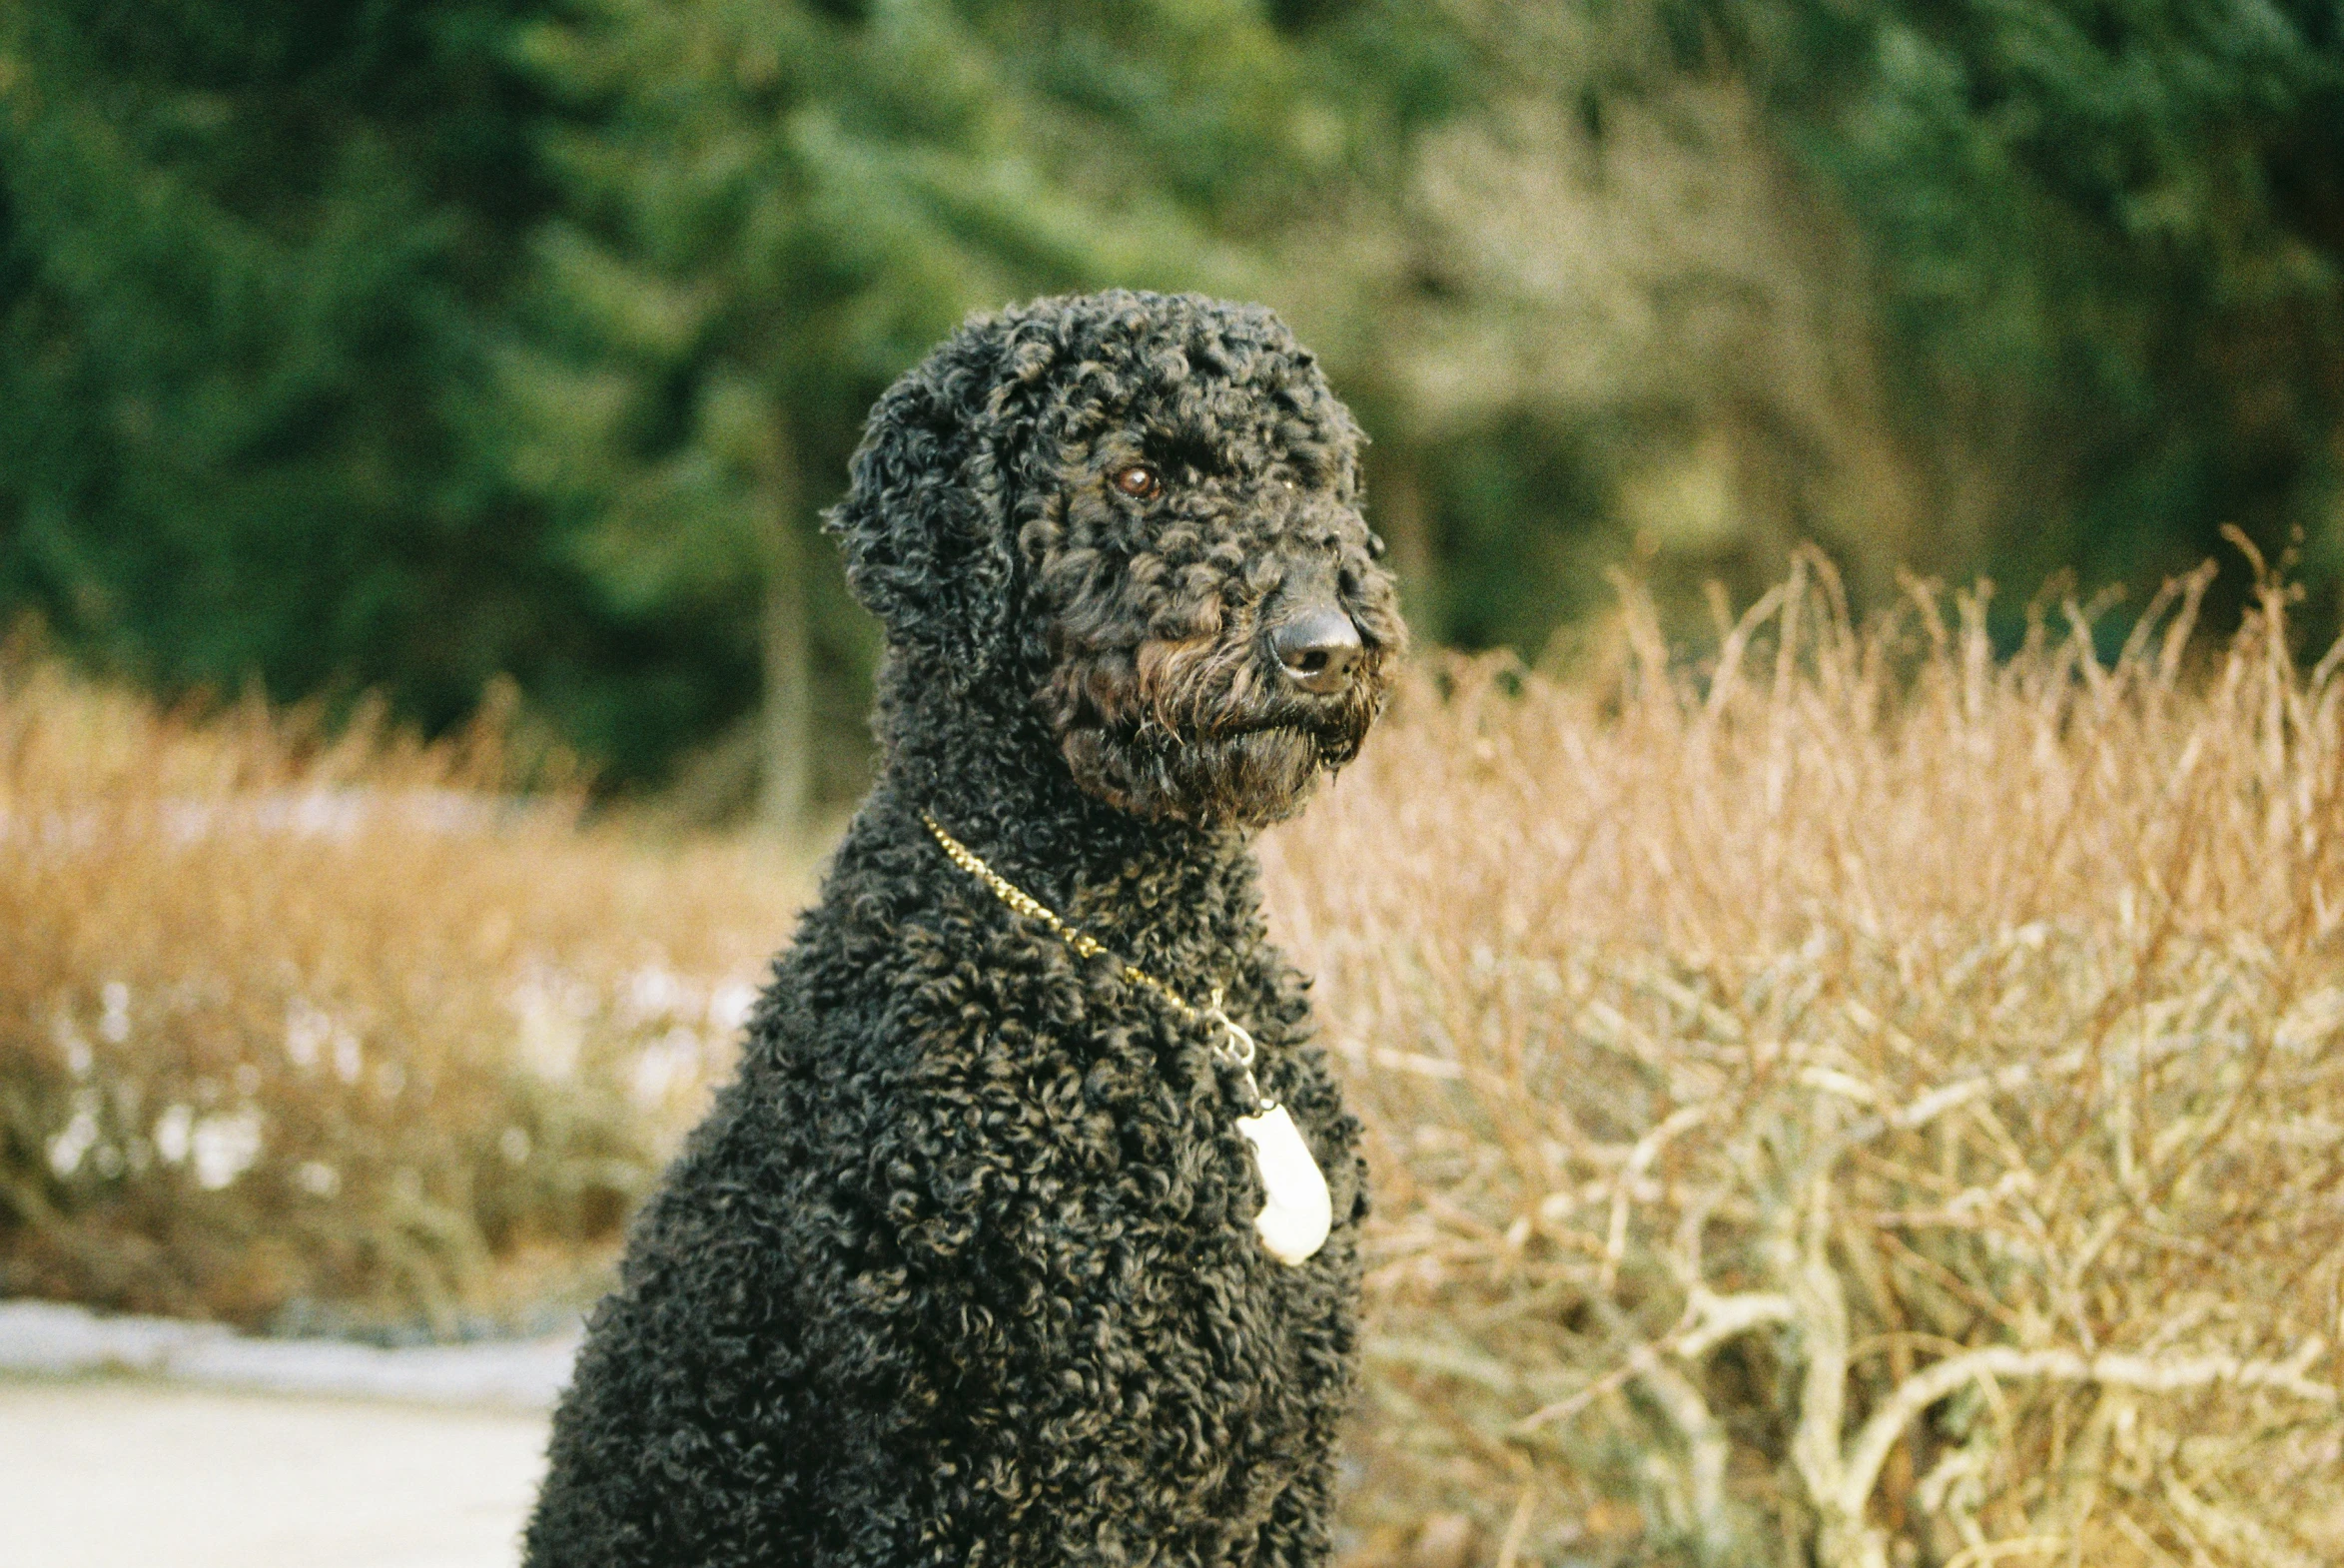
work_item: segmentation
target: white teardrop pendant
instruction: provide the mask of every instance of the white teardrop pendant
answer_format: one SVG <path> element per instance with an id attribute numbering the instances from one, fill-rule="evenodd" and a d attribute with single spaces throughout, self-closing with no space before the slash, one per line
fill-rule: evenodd
<path id="1" fill-rule="evenodd" d="M 1237 1119 L 1236 1126 L 1252 1146 L 1265 1194 L 1264 1205 L 1254 1224 L 1265 1246 L 1279 1261 L 1296 1266 L 1311 1257 L 1325 1241 L 1331 1226 L 1331 1200 L 1324 1176 L 1282 1104 L 1257 1115 Z"/>

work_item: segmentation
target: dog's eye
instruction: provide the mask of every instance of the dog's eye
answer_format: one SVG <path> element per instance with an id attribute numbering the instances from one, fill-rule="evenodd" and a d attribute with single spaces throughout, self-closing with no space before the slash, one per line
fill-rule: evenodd
<path id="1" fill-rule="evenodd" d="M 1131 464 L 1113 474 L 1112 482 L 1121 492 L 1138 499 L 1153 499 L 1163 491 L 1163 480 L 1158 470 L 1148 464 Z"/>

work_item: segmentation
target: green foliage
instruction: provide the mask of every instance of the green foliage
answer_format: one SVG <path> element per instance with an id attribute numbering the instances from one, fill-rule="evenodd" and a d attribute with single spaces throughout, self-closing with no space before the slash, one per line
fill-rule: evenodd
<path id="1" fill-rule="evenodd" d="M 2216 547 L 2221 524 L 2236 522 L 2275 546 L 2297 528 L 2314 533 L 2315 567 L 2336 575 L 2338 462 L 2344 453 L 2344 17 L 2329 0 L 1975 0 L 1929 6 L 1877 2 L 1719 9 L 1745 63 L 1765 81 L 1809 161 L 1831 179 L 1874 241 L 1891 329 L 1910 345 L 1907 395 L 1937 432 L 1939 462 L 2000 467 L 2015 494 L 1989 554 L 2018 582 L 2070 565 L 2089 578 L 2136 581 L 2184 568 Z"/>
<path id="2" fill-rule="evenodd" d="M 2317 632 L 2344 585 L 2344 31 L 2332 0 L 1657 0 L 1549 5 L 1503 0 L 57 0 L 0 10 L 0 610 L 38 612 L 64 647 L 168 691 L 259 683 L 283 698 L 382 686 L 406 716 L 442 728 L 500 671 L 616 784 L 657 781 L 688 757 L 810 757 L 817 793 L 852 794 L 873 637 L 813 533 L 876 392 L 970 311 L 1045 292 L 1124 284 L 1255 296 L 1292 318 L 1369 424 L 1371 497 L 1430 638 L 1529 650 L 1604 599 L 1604 567 L 1639 560 L 1674 605 L 1708 574 L 1754 593 L 1809 536 L 1846 561 L 1859 598 L 1892 590 L 1896 563 L 2029 588 L 2054 568 L 2138 584 L 2203 558 L 2233 521 L 2275 553 L 2297 535 Z"/>
<path id="3" fill-rule="evenodd" d="M 493 350 L 527 261 L 522 240 L 548 202 L 529 143 L 542 105 L 502 61 L 518 0 L 390 4 L 72 3 L 10 11 L 0 42 L 0 602 L 41 613 L 64 646 L 171 691 L 257 682 L 286 697 L 380 685 L 413 718 L 437 729 L 471 710 L 490 677 L 509 672 L 578 740 L 626 774 L 664 756 L 704 726 L 708 687 L 751 684 L 687 628 L 631 620 L 555 546 L 540 507 L 504 475 Z"/>
<path id="4" fill-rule="evenodd" d="M 470 308 L 495 269 L 494 211 L 531 201 L 497 171 L 511 134 L 460 18 L 428 18 L 416 8 L 82 4 L 20 11 L 8 41 L 10 84 L 0 128 L 6 270 L 0 289 L 0 401 L 35 413 L 0 434 L 0 553 L 14 596 L 42 604 L 67 636 L 164 683 L 234 682 L 251 670 L 298 691 L 350 672 L 368 680 L 397 675 L 444 716 L 468 706 L 503 650 L 469 650 L 448 633 L 517 641 L 467 581 L 526 576 L 504 529 L 474 526 L 493 507 L 466 490 L 460 447 Z M 401 100 L 421 57 L 449 81 L 428 105 Z M 485 6 L 468 18 L 474 36 L 495 17 Z"/>

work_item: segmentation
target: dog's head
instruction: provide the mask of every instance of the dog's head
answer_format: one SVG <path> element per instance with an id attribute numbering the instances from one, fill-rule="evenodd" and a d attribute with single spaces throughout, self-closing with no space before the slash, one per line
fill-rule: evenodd
<path id="1" fill-rule="evenodd" d="M 965 693 L 982 682 L 1018 682 L 1083 788 L 1129 811 L 1207 825 L 1259 826 L 1298 810 L 1318 772 L 1350 761 L 1380 708 L 1404 637 L 1392 581 L 1360 511 L 1357 428 L 1310 357 L 1266 309 L 1119 292 L 1036 304 L 971 323 L 882 397 L 855 462 L 853 489 L 832 515 L 858 596 L 882 619 L 907 676 Z"/>

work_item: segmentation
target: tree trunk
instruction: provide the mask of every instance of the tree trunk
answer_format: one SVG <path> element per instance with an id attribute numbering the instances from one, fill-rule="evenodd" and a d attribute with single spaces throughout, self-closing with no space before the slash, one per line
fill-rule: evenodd
<path id="1" fill-rule="evenodd" d="M 1404 611 L 1415 643 L 1421 648 L 1443 641 L 1428 505 L 1418 470 L 1411 458 L 1391 447 L 1370 447 L 1367 520 L 1387 543 L 1386 565 L 1398 579 Z"/>
<path id="2" fill-rule="evenodd" d="M 763 477 L 762 507 L 766 522 L 766 574 L 762 620 L 763 693 L 757 807 L 758 824 L 769 833 L 794 838 L 807 831 L 812 808 L 812 761 L 811 644 L 804 550 L 800 524 L 800 486 L 794 444 L 777 418 L 772 454 Z"/>

